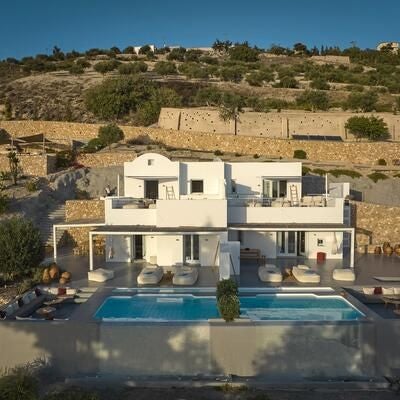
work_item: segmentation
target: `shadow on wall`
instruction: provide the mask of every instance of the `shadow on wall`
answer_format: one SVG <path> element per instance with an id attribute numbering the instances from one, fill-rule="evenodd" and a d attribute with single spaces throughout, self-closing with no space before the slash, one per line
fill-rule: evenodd
<path id="1" fill-rule="evenodd" d="M 174 323 L 151 324 L 79 322 L 70 321 L 56 322 L 2 321 L 0 325 L 0 368 L 23 364 L 38 358 L 51 360 L 54 370 L 61 376 L 109 374 L 125 376 L 146 375 L 221 375 L 256 376 L 272 381 L 280 378 L 295 379 L 362 378 L 394 374 L 394 370 L 400 367 L 400 345 L 397 339 L 400 334 L 400 321 L 378 327 L 370 322 L 336 324 L 332 323 L 294 325 L 285 323 L 262 324 L 243 322 L 228 324 L 221 322 L 202 323 L 189 325 Z"/>

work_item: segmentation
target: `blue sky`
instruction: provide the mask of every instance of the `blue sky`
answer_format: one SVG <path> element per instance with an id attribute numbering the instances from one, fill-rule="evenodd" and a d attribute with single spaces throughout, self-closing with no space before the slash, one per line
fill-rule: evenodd
<path id="1" fill-rule="evenodd" d="M 400 32 L 398 28 L 400 0 L 273 0 L 203 0 L 199 1 L 179 0 L 21 0 L 7 1 L 3 0 L 0 9 L 0 59 L 8 57 L 19 57 L 41 53 L 49 53 L 55 44 L 65 51 L 84 50 L 94 47 L 107 48 L 115 45 L 121 48 L 131 45 L 148 43 L 190 46 L 208 46 L 217 38 L 238 41 L 246 40 L 261 47 L 269 47 L 272 43 L 289 46 L 299 41 L 311 46 L 332 45 L 348 47 L 353 40 L 361 47 L 374 47 L 380 40 L 400 41 Z"/>

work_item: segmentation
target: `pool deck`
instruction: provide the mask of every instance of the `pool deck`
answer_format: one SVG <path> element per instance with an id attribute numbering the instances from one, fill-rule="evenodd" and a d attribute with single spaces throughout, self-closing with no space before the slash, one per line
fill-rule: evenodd
<path id="1" fill-rule="evenodd" d="M 241 275 L 235 277 L 240 287 L 245 288 L 288 287 L 330 287 L 335 288 L 373 286 L 400 286 L 400 257 L 396 256 L 372 255 L 368 254 L 357 257 L 355 264 L 356 281 L 350 282 L 336 281 L 332 279 L 332 273 L 335 268 L 346 268 L 347 262 L 340 260 L 328 260 L 318 265 L 316 260 L 286 258 L 276 259 L 267 259 L 266 262 L 279 266 L 283 272 L 285 268 L 298 264 L 304 263 L 320 274 L 322 281 L 318 284 L 303 284 L 298 282 L 292 277 L 285 279 L 281 284 L 269 284 L 260 281 L 258 275 L 258 266 L 256 262 L 249 261 L 241 263 Z M 112 280 L 102 283 L 88 281 L 87 276 L 89 269 L 88 256 L 75 256 L 68 253 L 60 254 L 57 261 L 61 268 L 72 273 L 72 279 L 71 286 L 76 288 L 89 287 L 136 288 L 138 275 L 146 263 L 142 261 L 138 261 L 131 263 L 105 263 L 103 256 L 95 256 L 94 261 L 95 268 L 106 268 L 114 270 L 115 276 Z M 218 267 L 199 267 L 199 278 L 193 288 L 215 288 L 218 277 Z M 376 280 L 373 276 L 397 277 L 399 282 L 383 282 Z M 174 287 L 171 280 L 163 279 L 157 287 Z"/>

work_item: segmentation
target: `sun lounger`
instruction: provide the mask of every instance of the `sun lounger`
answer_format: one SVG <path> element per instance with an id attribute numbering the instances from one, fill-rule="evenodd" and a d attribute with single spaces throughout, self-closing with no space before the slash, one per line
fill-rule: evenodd
<path id="1" fill-rule="evenodd" d="M 267 264 L 259 267 L 258 272 L 259 279 L 263 282 L 276 283 L 282 282 L 282 274 L 280 270 L 275 265 L 271 264 Z"/>
<path id="2" fill-rule="evenodd" d="M 185 285 L 190 286 L 195 284 L 198 278 L 198 268 L 187 267 L 183 267 L 181 268 L 177 268 L 173 276 L 173 280 L 172 281 L 174 285 Z"/>
<path id="3" fill-rule="evenodd" d="M 349 268 L 346 268 L 342 269 L 335 269 L 332 276 L 334 280 L 341 281 L 354 281 L 355 279 L 355 275 L 353 269 Z"/>
<path id="4" fill-rule="evenodd" d="M 88 272 L 88 279 L 89 281 L 100 282 L 104 282 L 114 278 L 114 271 L 101 268 Z"/>
<path id="5" fill-rule="evenodd" d="M 302 283 L 319 283 L 320 281 L 320 275 L 314 271 L 311 270 L 308 266 L 302 265 L 297 265 L 299 266 L 294 266 L 292 269 L 292 273 L 296 280 L 297 280 Z"/>
<path id="6" fill-rule="evenodd" d="M 154 285 L 158 284 L 161 280 L 164 274 L 164 273 L 163 269 L 159 266 L 153 266 L 151 267 L 147 267 L 143 268 L 137 278 L 137 283 L 141 285 Z"/>

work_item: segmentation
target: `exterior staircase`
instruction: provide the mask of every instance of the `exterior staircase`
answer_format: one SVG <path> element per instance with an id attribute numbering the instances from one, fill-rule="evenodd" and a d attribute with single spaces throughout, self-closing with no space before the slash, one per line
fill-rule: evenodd
<path id="1" fill-rule="evenodd" d="M 56 224 L 65 222 L 65 204 L 58 205 L 54 210 L 52 210 L 39 221 L 39 229 L 41 233 L 41 238 L 43 243 L 47 246 L 53 246 L 53 225 Z M 57 242 L 58 244 L 63 234 L 63 230 L 57 230 Z"/>

